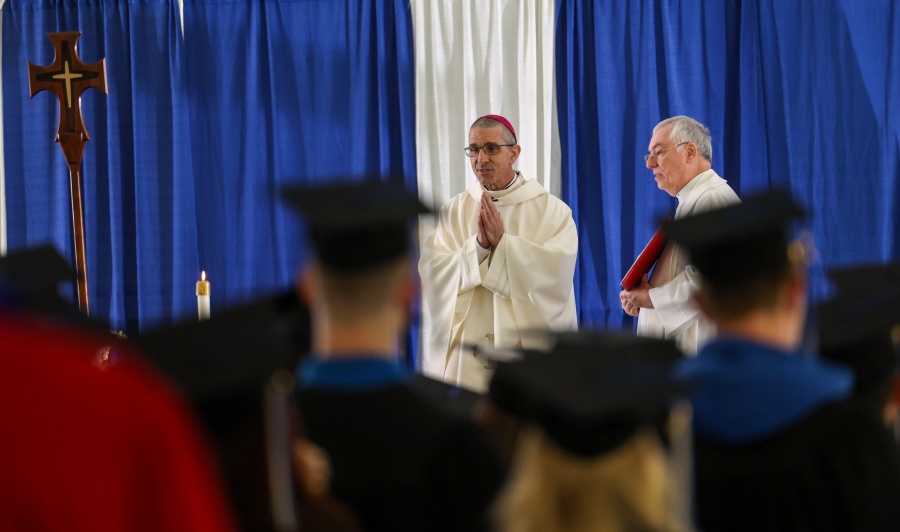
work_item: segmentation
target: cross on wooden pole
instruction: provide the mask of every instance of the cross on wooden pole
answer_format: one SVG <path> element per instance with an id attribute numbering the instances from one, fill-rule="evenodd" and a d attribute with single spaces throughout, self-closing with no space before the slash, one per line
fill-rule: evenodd
<path id="1" fill-rule="evenodd" d="M 69 171 L 75 259 L 75 265 L 78 275 L 78 306 L 84 312 L 89 314 L 88 285 L 80 172 L 80 168 L 86 142 L 91 139 L 84 124 L 80 102 L 83 91 L 89 88 L 95 88 L 107 93 L 105 59 L 90 65 L 84 64 L 77 54 L 77 44 L 81 31 L 71 32 L 47 33 L 55 52 L 54 61 L 48 66 L 41 66 L 28 62 L 28 75 L 31 97 L 44 90 L 52 91 L 59 99 L 60 111 L 58 130 L 55 142 L 59 143 L 66 159 Z"/>

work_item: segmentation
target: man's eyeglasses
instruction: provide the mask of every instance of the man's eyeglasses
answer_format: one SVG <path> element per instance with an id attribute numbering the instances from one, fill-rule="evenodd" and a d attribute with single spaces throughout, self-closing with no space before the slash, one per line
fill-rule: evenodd
<path id="1" fill-rule="evenodd" d="M 495 155 L 499 153 L 501 147 L 509 147 L 517 145 L 515 144 L 504 144 L 500 145 L 492 143 L 488 143 L 481 147 L 472 145 L 463 149 L 468 157 L 477 157 L 482 149 L 488 155 Z"/>
<path id="2" fill-rule="evenodd" d="M 686 141 L 672 146 L 649 153 L 644 155 L 644 160 L 646 164 L 651 158 L 657 159 L 665 152 L 671 149 L 676 148 L 688 143 L 690 143 Z"/>

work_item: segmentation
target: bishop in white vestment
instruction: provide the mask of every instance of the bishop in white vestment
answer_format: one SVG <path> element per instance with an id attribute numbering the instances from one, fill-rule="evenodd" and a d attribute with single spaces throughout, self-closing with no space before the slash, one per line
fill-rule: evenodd
<path id="1" fill-rule="evenodd" d="M 708 129 L 692 118 L 680 116 L 665 120 L 655 127 L 646 159 L 647 165 L 653 172 L 659 188 L 678 198 L 678 205 L 675 215 L 675 220 L 706 211 L 741 202 L 735 192 L 711 167 L 712 150 Z M 638 317 L 637 335 L 673 339 L 684 353 L 691 355 L 715 335 L 715 328 L 711 321 L 703 316 L 693 302 L 693 294 L 699 286 L 699 277 L 695 268 L 689 264 L 687 254 L 673 243 L 669 243 L 664 250 L 649 280 L 643 280 L 640 286 L 631 291 L 623 291 L 620 295 L 625 312 Z"/>
<path id="2" fill-rule="evenodd" d="M 442 206 L 437 228 L 422 246 L 419 267 L 422 282 L 423 312 L 431 322 L 430 335 L 423 339 L 422 369 L 426 375 L 478 391 L 486 390 L 492 371 L 487 360 L 474 355 L 468 345 L 490 343 L 498 347 L 538 347 L 530 344 L 539 340 L 519 333 L 533 329 L 575 330 L 577 326 L 573 281 L 577 250 L 577 232 L 569 207 L 552 195 L 535 180 L 529 180 L 511 168 L 521 148 L 515 143 L 515 133 L 508 121 L 496 115 L 488 115 L 475 122 L 470 130 L 469 154 L 478 182 Z"/>

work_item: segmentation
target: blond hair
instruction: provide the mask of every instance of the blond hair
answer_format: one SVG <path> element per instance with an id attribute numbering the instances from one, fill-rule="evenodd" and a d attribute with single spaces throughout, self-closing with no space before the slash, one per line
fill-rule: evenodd
<path id="1" fill-rule="evenodd" d="M 670 499 L 672 477 L 665 452 L 659 438 L 652 429 L 642 429 L 613 451 L 594 458 L 583 458 L 568 454 L 547 438 L 540 428 L 529 426 L 522 433 L 510 480 L 496 503 L 494 518 L 501 532 L 621 532 L 625 531 L 670 532 L 691 530 L 677 518 Z"/>

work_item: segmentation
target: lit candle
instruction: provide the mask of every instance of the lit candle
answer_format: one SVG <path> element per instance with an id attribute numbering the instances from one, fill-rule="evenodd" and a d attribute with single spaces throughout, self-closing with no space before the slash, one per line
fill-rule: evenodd
<path id="1" fill-rule="evenodd" d="M 209 319 L 210 315 L 210 283 L 206 279 L 205 271 L 201 271 L 201 280 L 196 283 L 196 291 L 198 307 L 198 317 L 200 321 Z"/>

